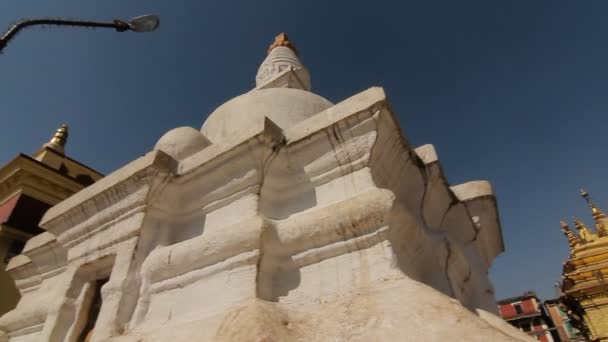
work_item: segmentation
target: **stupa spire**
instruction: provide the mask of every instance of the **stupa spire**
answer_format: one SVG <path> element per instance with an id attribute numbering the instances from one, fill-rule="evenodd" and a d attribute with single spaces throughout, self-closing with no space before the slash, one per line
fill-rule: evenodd
<path id="1" fill-rule="evenodd" d="M 569 247 L 571 251 L 580 244 L 580 240 L 576 236 L 569 227 L 568 224 L 563 221 L 560 222 L 560 223 L 562 231 L 566 237 L 568 241 Z"/>
<path id="2" fill-rule="evenodd" d="M 306 69 L 299 60 L 297 50 L 285 33 L 280 33 L 269 46 L 267 51 L 268 55 L 259 67 L 256 77 L 256 89 L 275 88 L 295 88 L 310 91 L 311 89 L 310 75 Z"/>
<path id="3" fill-rule="evenodd" d="M 69 126 L 66 124 L 62 124 L 56 131 L 55 133 L 48 143 L 45 144 L 44 147 L 48 147 L 62 154 L 66 153 L 65 152 L 65 148 L 69 134 L 68 132 Z"/>
<path id="4" fill-rule="evenodd" d="M 586 201 L 592 212 L 592 217 L 593 217 L 598 235 L 603 236 L 608 235 L 608 218 L 595 204 L 591 199 L 588 192 L 583 189 L 580 189 L 581 195 Z"/>

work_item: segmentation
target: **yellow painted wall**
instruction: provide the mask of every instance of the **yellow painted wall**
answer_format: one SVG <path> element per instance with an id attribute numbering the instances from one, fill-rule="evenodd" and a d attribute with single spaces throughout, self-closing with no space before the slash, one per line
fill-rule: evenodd
<path id="1" fill-rule="evenodd" d="M 608 303 L 603 304 L 599 305 L 593 301 L 585 301 L 581 303 L 585 308 L 586 315 L 585 319 L 588 326 L 592 333 L 593 337 L 607 337 L 607 339 L 601 339 L 604 341 L 608 341 Z M 588 307 L 587 305 L 593 305 Z"/>

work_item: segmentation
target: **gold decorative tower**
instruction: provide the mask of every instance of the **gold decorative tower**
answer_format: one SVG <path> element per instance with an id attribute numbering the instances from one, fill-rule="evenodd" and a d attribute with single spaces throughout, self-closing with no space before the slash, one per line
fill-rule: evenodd
<path id="1" fill-rule="evenodd" d="M 580 243 L 580 242 L 579 238 L 575 235 L 569 227 L 568 224 L 563 221 L 560 222 L 562 230 L 562 231 L 567 238 L 569 245 L 571 253 Z"/>
<path id="2" fill-rule="evenodd" d="M 587 192 L 581 189 L 581 194 L 590 207 L 595 224 L 596 232 L 589 228 L 581 221 L 575 218 L 574 224 L 579 233 L 578 239 L 565 222 L 561 222 L 562 231 L 567 238 L 570 249 L 570 257 L 563 265 L 562 302 L 567 307 L 573 322 L 577 328 L 587 335 L 588 339 L 594 341 L 608 341 L 608 284 L 605 279 L 608 274 L 608 236 L 605 231 L 608 226 L 608 218 L 591 200 Z"/>
<path id="3" fill-rule="evenodd" d="M 581 195 L 586 201 L 590 208 L 592 212 L 592 216 L 594 220 L 596 230 L 599 236 L 604 236 L 608 235 L 608 218 L 595 204 L 590 198 L 589 194 L 583 189 L 581 189 Z"/>
<path id="4" fill-rule="evenodd" d="M 43 232 L 39 226 L 39 222 L 45 212 L 52 206 L 62 201 L 103 177 L 103 175 L 87 166 L 65 155 L 65 148 L 68 137 L 68 126 L 64 124 L 57 129 L 50 141 L 46 143 L 33 155 L 20 154 L 3 166 L 0 165 L 0 316 L 14 307 L 19 299 L 19 293 L 14 282 L 5 270 L 10 259 L 20 253 L 28 239 Z"/>
<path id="5" fill-rule="evenodd" d="M 57 130 L 54 135 L 49 142 L 43 145 L 63 154 L 65 153 L 65 147 L 67 142 L 68 136 L 68 130 L 69 128 L 67 124 L 63 124 Z"/>
<path id="6" fill-rule="evenodd" d="M 576 218 L 573 218 L 573 221 L 576 228 L 578 230 L 580 239 L 585 243 L 592 242 L 596 240 L 597 238 L 597 234 L 593 233 L 584 223 Z"/>

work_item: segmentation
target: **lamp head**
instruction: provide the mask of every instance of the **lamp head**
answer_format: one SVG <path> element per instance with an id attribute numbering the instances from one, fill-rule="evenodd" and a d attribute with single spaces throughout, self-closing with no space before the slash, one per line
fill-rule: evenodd
<path id="1" fill-rule="evenodd" d="M 128 23 L 130 30 L 137 32 L 150 32 L 155 30 L 158 28 L 160 21 L 159 17 L 155 15 L 143 15 L 131 19 Z"/>

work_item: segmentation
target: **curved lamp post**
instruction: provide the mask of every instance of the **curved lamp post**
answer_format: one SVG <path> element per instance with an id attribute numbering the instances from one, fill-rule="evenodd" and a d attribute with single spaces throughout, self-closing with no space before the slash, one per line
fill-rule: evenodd
<path id="1" fill-rule="evenodd" d="M 21 20 L 9 28 L 9 30 L 0 37 L 0 54 L 7 44 L 20 30 L 31 26 L 42 25 L 67 26 L 76 26 L 98 28 L 112 28 L 119 32 L 129 31 L 140 32 L 148 32 L 153 31 L 159 26 L 160 20 L 158 16 L 154 15 L 144 15 L 133 18 L 129 21 L 117 20 L 110 22 L 87 21 L 77 20 L 53 19 L 31 19 Z"/>

